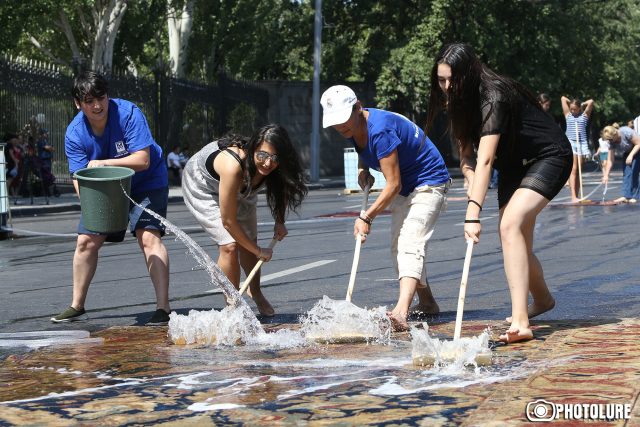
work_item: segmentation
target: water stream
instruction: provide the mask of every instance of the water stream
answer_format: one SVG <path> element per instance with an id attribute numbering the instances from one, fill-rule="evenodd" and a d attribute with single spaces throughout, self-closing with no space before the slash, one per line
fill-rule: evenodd
<path id="1" fill-rule="evenodd" d="M 164 224 L 166 228 L 185 244 L 197 263 L 207 271 L 214 286 L 219 286 L 228 301 L 236 301 L 221 311 L 212 310 L 208 311 L 191 310 L 187 316 L 174 313 L 170 314 L 168 334 L 174 344 L 225 345 L 254 344 L 277 348 L 286 348 L 305 345 L 310 341 L 337 342 L 363 341 L 389 344 L 391 329 L 385 306 L 370 310 L 362 309 L 347 301 L 333 300 L 325 296 L 306 315 L 302 316 L 302 327 L 299 331 L 281 330 L 276 333 L 266 333 L 248 305 L 218 266 L 200 246 L 189 236 L 165 218 L 133 201 L 125 191 L 125 195 L 135 204 Z"/>

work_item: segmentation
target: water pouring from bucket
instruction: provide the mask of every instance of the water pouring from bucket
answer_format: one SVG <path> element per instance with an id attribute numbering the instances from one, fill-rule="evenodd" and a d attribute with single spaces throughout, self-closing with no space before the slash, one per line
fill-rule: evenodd
<path id="1" fill-rule="evenodd" d="M 137 203 L 128 194 L 128 190 L 124 185 L 119 188 L 119 194 L 124 194 L 125 198 L 162 222 L 168 230 L 184 243 L 195 260 L 209 275 L 211 284 L 221 289 L 227 301 L 234 301 L 234 303 L 219 312 L 215 310 L 205 311 L 191 310 L 187 317 L 173 312 L 170 315 L 168 334 L 174 344 L 182 345 L 189 344 L 216 345 L 234 345 L 245 342 L 265 333 L 262 327 L 251 309 L 216 263 L 209 256 L 194 240 L 172 223 L 165 218 Z"/>

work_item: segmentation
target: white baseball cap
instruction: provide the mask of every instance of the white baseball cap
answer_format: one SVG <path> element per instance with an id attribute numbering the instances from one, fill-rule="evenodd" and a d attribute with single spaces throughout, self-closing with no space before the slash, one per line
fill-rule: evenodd
<path id="1" fill-rule="evenodd" d="M 348 120 L 351 114 L 353 106 L 357 101 L 357 97 L 353 90 L 346 86 L 342 85 L 336 85 L 327 89 L 322 95 L 320 102 L 323 108 L 323 128 L 344 123 Z"/>

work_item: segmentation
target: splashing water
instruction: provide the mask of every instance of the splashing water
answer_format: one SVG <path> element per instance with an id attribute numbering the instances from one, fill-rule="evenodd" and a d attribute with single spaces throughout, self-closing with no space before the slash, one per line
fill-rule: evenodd
<path id="1" fill-rule="evenodd" d="M 423 322 L 423 329 L 411 328 L 410 332 L 412 339 L 412 356 L 414 364 L 425 365 L 444 366 L 451 365 L 461 368 L 466 365 L 477 365 L 477 356 L 491 356 L 491 351 L 489 347 L 489 335 L 487 331 L 475 337 L 464 337 L 457 340 L 441 340 L 431 337 L 428 332 L 428 324 Z"/>
<path id="2" fill-rule="evenodd" d="M 386 313 L 386 307 L 380 307 L 370 310 L 362 309 L 347 301 L 335 301 L 325 296 L 301 319 L 302 325 L 300 331 L 281 330 L 275 333 L 266 333 L 248 305 L 218 266 L 194 240 L 165 218 L 132 200 L 123 188 L 123 192 L 129 200 L 160 221 L 170 231 L 185 244 L 197 263 L 207 271 L 213 285 L 219 286 L 228 301 L 235 301 L 231 305 L 219 312 L 215 310 L 201 312 L 196 310 L 190 311 L 188 316 L 171 313 L 168 334 L 175 344 L 198 344 L 221 345 L 253 344 L 270 347 L 287 348 L 308 344 L 308 340 L 331 342 L 352 341 L 356 340 L 386 344 L 390 343 L 391 325 Z"/>
<path id="3" fill-rule="evenodd" d="M 212 346 L 256 345 L 262 348 L 288 348 L 306 345 L 306 341 L 299 332 L 285 329 L 272 333 L 268 333 L 263 330 L 259 322 L 247 306 L 228 306 L 220 311 L 213 310 L 205 311 L 191 310 L 187 316 L 171 312 L 168 327 L 168 335 L 174 344 L 183 345 L 189 345 L 194 344 Z"/>
<path id="4" fill-rule="evenodd" d="M 172 312 L 170 316 L 168 331 L 169 338 L 176 344 L 182 345 L 189 344 L 218 345 L 236 345 L 246 341 L 248 337 L 252 336 L 262 329 L 258 321 L 249 309 L 243 306 L 239 307 L 228 306 L 221 311 L 212 310 L 204 311 L 191 310 L 187 316 L 182 315 Z"/>
<path id="5" fill-rule="evenodd" d="M 194 240 L 167 219 L 134 201 L 122 187 L 125 195 L 130 201 L 160 221 L 170 231 L 183 242 L 198 264 L 209 274 L 211 283 L 215 286 L 219 286 L 228 301 L 233 302 L 220 312 L 213 310 L 207 312 L 191 311 L 188 316 L 171 313 L 168 333 L 173 342 L 177 344 L 198 344 L 233 345 L 246 341 L 249 337 L 265 333 L 251 309 L 216 263 L 209 256 Z"/>
<path id="6" fill-rule="evenodd" d="M 247 337 L 246 344 L 256 346 L 262 349 L 283 349 L 303 347 L 310 344 L 300 331 L 297 331 L 284 328 L 274 332 L 269 332 L 259 331 L 257 334 Z"/>
<path id="7" fill-rule="evenodd" d="M 161 221 L 163 225 L 185 244 L 191 254 L 199 265 L 204 268 L 210 276 L 211 282 L 214 286 L 219 286 L 228 301 L 234 301 L 234 305 L 239 304 L 247 309 L 253 318 L 255 317 L 247 304 L 220 268 L 198 244 L 190 237 L 176 226 L 160 215 L 136 202 L 128 195 L 121 183 L 121 186 L 126 197 L 133 203 L 157 219 Z"/>
<path id="8" fill-rule="evenodd" d="M 385 344 L 390 343 L 391 325 L 386 313 L 386 307 L 379 307 L 369 310 L 360 308 L 346 300 L 333 300 L 325 295 L 322 300 L 318 301 L 306 316 L 301 317 L 301 331 L 307 339 L 332 343 L 344 341 L 364 341 Z"/>

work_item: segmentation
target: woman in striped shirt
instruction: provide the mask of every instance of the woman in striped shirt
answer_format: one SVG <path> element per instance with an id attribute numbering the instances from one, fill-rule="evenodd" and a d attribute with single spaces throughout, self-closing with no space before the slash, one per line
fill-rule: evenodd
<path id="1" fill-rule="evenodd" d="M 576 203 L 581 201 L 578 196 L 579 187 L 580 185 L 578 173 L 578 167 L 583 165 L 585 157 L 590 154 L 588 146 L 587 134 L 588 122 L 594 106 L 594 101 L 590 99 L 582 103 L 577 99 L 570 100 L 568 97 L 562 96 L 561 103 L 566 122 L 566 135 L 570 142 L 573 150 L 573 165 L 569 179 L 569 184 L 572 198 L 572 202 Z"/>

